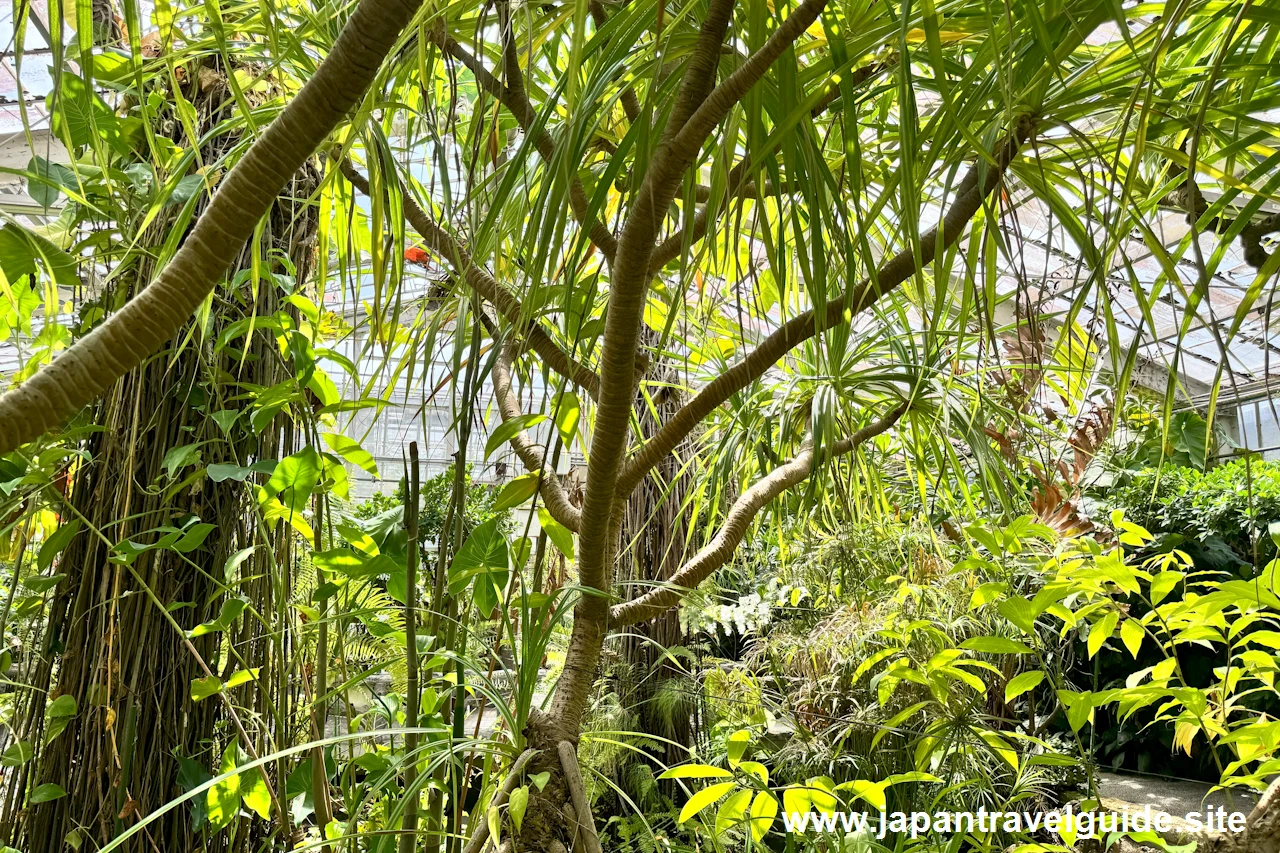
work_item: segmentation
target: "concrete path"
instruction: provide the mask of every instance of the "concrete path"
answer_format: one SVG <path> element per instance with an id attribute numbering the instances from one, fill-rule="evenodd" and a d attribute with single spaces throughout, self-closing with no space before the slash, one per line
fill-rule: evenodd
<path id="1" fill-rule="evenodd" d="M 1203 812 L 1207 806 L 1223 806 L 1230 812 L 1237 811 L 1248 813 L 1258 798 L 1251 792 L 1239 790 L 1210 792 L 1211 784 L 1118 773 L 1102 772 L 1099 776 L 1099 792 L 1102 797 L 1112 798 L 1140 805 L 1151 804 L 1153 808 L 1180 817 L 1193 812 Z"/>

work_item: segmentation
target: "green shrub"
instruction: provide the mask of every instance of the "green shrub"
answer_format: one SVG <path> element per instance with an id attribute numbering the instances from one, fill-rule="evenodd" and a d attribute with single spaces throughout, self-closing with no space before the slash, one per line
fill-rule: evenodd
<path id="1" fill-rule="evenodd" d="M 1203 472 L 1169 465 L 1144 469 L 1136 474 L 1124 485 L 1113 489 L 1103 497 L 1112 507 L 1124 510 L 1128 518 L 1155 533 L 1175 534 L 1207 544 L 1216 539 L 1226 544 L 1242 561 L 1260 567 L 1276 556 L 1276 548 L 1269 534 L 1270 524 L 1280 521 L 1280 463 L 1250 459 L 1236 460 Z"/>
<path id="2" fill-rule="evenodd" d="M 445 523 L 448 506 L 451 500 L 455 470 L 452 463 L 445 471 L 421 483 L 421 507 L 419 517 L 419 528 L 423 540 L 434 542 L 438 537 Z M 463 532 L 468 532 L 501 513 L 493 510 L 496 499 L 496 490 L 483 484 L 472 482 L 471 467 L 468 463 L 465 476 L 466 512 Z M 371 495 L 369 499 L 355 506 L 351 514 L 355 518 L 366 522 L 395 510 L 403 514 L 405 483 L 402 479 L 390 494 L 378 492 Z"/>

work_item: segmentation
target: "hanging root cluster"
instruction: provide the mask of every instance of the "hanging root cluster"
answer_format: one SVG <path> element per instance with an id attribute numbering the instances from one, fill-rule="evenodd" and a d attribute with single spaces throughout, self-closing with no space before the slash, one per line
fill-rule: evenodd
<path id="1" fill-rule="evenodd" d="M 289 534 L 259 530 L 251 482 L 207 480 L 202 467 L 214 463 L 249 464 L 288 455 L 299 442 L 288 414 L 277 414 L 252 427 L 246 410 L 225 433 L 210 414 L 245 407 L 244 387 L 269 388 L 293 375 L 272 339 L 257 334 L 244 350 L 214 350 L 220 332 L 242 317 L 275 313 L 281 303 L 272 275 L 289 275 L 299 286 L 311 271 L 318 215 L 308 200 L 319 186 L 320 172 L 311 164 L 298 173 L 265 220 L 259 244 L 247 245 L 227 278 L 236 285 L 215 292 L 210 328 L 176 338 L 173 348 L 122 378 L 81 420 L 87 429 L 80 460 L 69 471 L 64 505 L 56 508 L 64 524 L 81 519 L 84 528 L 66 549 L 57 568 L 65 577 L 56 589 L 38 654 L 25 661 L 20 680 L 35 688 L 20 695 L 18 738 L 41 745 L 49 702 L 70 695 L 79 711 L 24 767 L 3 779 L 3 839 L 31 853 L 60 853 L 72 839 L 97 848 L 216 769 L 224 745 L 247 735 L 254 750 L 289 739 L 294 722 L 280 710 L 289 708 L 291 640 L 288 630 L 274 632 L 255 620 L 242 619 L 234 629 L 187 639 L 184 632 L 217 617 L 227 595 L 240 596 L 267 615 L 287 601 L 292 553 Z M 85 309 L 109 311 L 148 284 L 169 232 L 188 223 L 173 204 L 133 236 L 125 210 L 114 225 L 134 239 L 133 248 L 104 273 L 111 286 Z M 251 849 L 253 832 L 202 837 L 188 809 L 175 809 L 131 839 L 127 851 Z M 195 107 L 200 138 L 232 117 L 235 105 L 226 83 L 227 69 L 211 56 L 178 76 L 183 98 Z M 192 680 L 239 670 L 243 660 L 262 664 L 258 681 L 199 702 L 191 701 Z M 197 521 L 214 525 L 202 543 L 189 551 L 120 549 L 118 543 L 152 544 L 163 527 L 188 528 Z M 234 131 L 205 141 L 200 150 L 207 174 L 216 174 L 245 142 Z M 194 146 L 170 105 L 153 115 L 153 130 L 182 146 Z M 33 783 L 61 784 L 68 796 L 24 809 L 23 794 Z M 224 575 L 229 556 L 250 545 L 258 547 L 231 578 Z M 265 281 L 236 274 L 253 266 L 256 254 Z M 175 448 L 189 448 L 189 457 L 175 457 Z M 172 92 L 157 89 L 172 105 Z"/>

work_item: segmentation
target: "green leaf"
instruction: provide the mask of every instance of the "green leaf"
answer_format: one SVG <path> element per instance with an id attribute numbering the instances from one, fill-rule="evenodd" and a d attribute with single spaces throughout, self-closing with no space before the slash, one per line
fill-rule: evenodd
<path id="1" fill-rule="evenodd" d="M 56 556 L 69 545 L 81 528 L 81 522 L 77 520 L 71 520 L 60 525 L 41 546 L 36 560 L 37 573 L 43 573 L 52 563 Z"/>
<path id="2" fill-rule="evenodd" d="M 865 674 L 869 672 L 877 665 L 887 659 L 900 653 L 900 649 L 891 646 L 891 648 L 883 649 L 873 654 L 860 663 L 853 675 L 851 680 L 851 684 L 856 684 Z"/>
<path id="3" fill-rule="evenodd" d="M 321 571 L 338 573 L 353 580 L 363 578 L 394 574 L 399 569 L 390 558 L 380 554 L 372 556 L 347 548 L 337 548 L 312 554 L 313 565 Z"/>
<path id="4" fill-rule="evenodd" d="M 973 593 L 970 600 L 970 609 L 977 609 L 987 603 L 996 600 L 1008 590 L 1008 583 L 998 582 L 988 582 L 980 585 Z"/>
<path id="5" fill-rule="evenodd" d="M 43 267 L 56 283 L 70 287 L 83 287 L 76 271 L 76 259 L 48 239 L 11 221 L 0 227 L 0 271 L 10 283 L 18 282 L 25 276 L 37 276 L 39 267 Z"/>
<path id="6" fill-rule="evenodd" d="M 1133 593 L 1140 592 L 1140 584 L 1135 574 L 1126 563 L 1118 550 L 1105 555 L 1097 561 L 1097 567 L 1104 577 L 1113 582 L 1126 592 Z"/>
<path id="7" fill-rule="evenodd" d="M 1001 538 L 993 531 L 983 526 L 975 524 L 965 528 L 965 532 L 994 556 L 1002 554 L 1004 550 Z"/>
<path id="8" fill-rule="evenodd" d="M 1208 443 L 1208 426 L 1206 421 L 1193 412 L 1184 412 L 1175 418 L 1176 424 L 1170 424 L 1174 448 L 1186 453 L 1195 467 L 1204 468 Z"/>
<path id="9" fill-rule="evenodd" d="M 729 763 L 731 767 L 736 767 L 743 755 L 751 739 L 751 732 L 746 729 L 741 729 L 730 735 L 726 742 Z"/>
<path id="10" fill-rule="evenodd" d="M 201 458 L 200 448 L 204 442 L 198 442 L 172 448 L 166 452 L 161 464 L 166 474 L 170 479 L 174 479 L 181 470 L 189 466 L 198 464 Z"/>
<path id="11" fill-rule="evenodd" d="M 255 768 L 240 774 L 239 792 L 245 806 L 252 810 L 265 820 L 270 820 L 271 804 L 271 796 L 266 782 L 259 768 Z"/>
<path id="12" fill-rule="evenodd" d="M 532 774 L 528 777 L 531 783 L 540 791 L 544 789 L 550 778 L 550 774 L 547 770 L 536 774 Z"/>
<path id="13" fill-rule="evenodd" d="M 570 561 L 575 559 L 575 551 L 573 533 L 567 528 L 551 517 L 550 513 L 543 507 L 539 507 L 538 514 L 541 527 L 556 548 Z"/>
<path id="14" fill-rule="evenodd" d="M 78 706 L 74 697 L 67 694 L 58 697 L 49 704 L 45 711 L 45 744 L 49 743 L 63 731 L 78 712 Z"/>
<path id="15" fill-rule="evenodd" d="M 210 533 L 215 529 L 215 525 L 208 523 L 197 523 L 186 529 L 181 538 L 172 547 L 180 553 L 188 553 L 201 545 Z"/>
<path id="16" fill-rule="evenodd" d="M 254 545 L 239 550 L 230 556 L 224 564 L 223 575 L 226 582 L 230 583 L 241 565 L 255 552 L 258 546 Z"/>
<path id="17" fill-rule="evenodd" d="M 1013 624 L 1028 634 L 1034 633 L 1034 627 L 1036 615 L 1035 609 L 1031 602 L 1022 597 L 1013 597 L 1001 601 L 997 606 L 998 612 Z"/>
<path id="18" fill-rule="evenodd" d="M 175 750 L 173 756 L 177 762 L 178 768 L 177 780 L 180 791 L 188 793 L 201 786 L 213 778 L 205 767 L 199 763 L 182 755 L 180 751 Z M 197 796 L 189 801 L 191 822 L 192 828 L 198 828 L 206 822 L 206 798 L 202 796 Z"/>
<path id="19" fill-rule="evenodd" d="M 461 593 L 477 577 L 488 577 L 497 589 L 505 589 L 508 578 L 509 565 L 508 544 L 499 527 L 500 517 L 494 517 L 476 527 L 464 542 L 452 561 L 449 572 L 450 591 L 455 595 Z"/>
<path id="20" fill-rule="evenodd" d="M 765 836 L 771 827 L 779 809 L 776 797 L 768 791 L 762 791 L 757 793 L 750 808 L 751 830 L 753 839 L 758 843 Z"/>
<path id="21" fill-rule="evenodd" d="M 499 587 L 493 575 L 486 574 L 477 576 L 472 590 L 474 607 L 483 619 L 492 618 L 495 611 L 499 605 L 506 585 Z M 403 603 L 403 598 L 396 599 Z"/>
<path id="22" fill-rule="evenodd" d="M 332 450 L 348 462 L 366 471 L 375 477 L 379 477 L 378 468 L 373 456 L 362 447 L 357 441 L 339 433 L 327 433 L 322 437 Z"/>
<path id="23" fill-rule="evenodd" d="M 932 774 L 921 771 L 909 771 L 907 772 L 892 774 L 885 780 L 888 785 L 893 785 L 912 782 L 937 783 L 941 783 L 943 780 Z"/>
<path id="24" fill-rule="evenodd" d="M 517 833 L 520 831 L 529 800 L 529 789 L 527 785 L 518 788 L 511 793 L 508 804 L 508 812 L 514 828 Z"/>
<path id="25" fill-rule="evenodd" d="M 9 767 L 16 767 L 24 765 L 34 756 L 34 748 L 30 743 L 24 740 L 13 744 L 0 754 L 0 766 Z"/>
<path id="26" fill-rule="evenodd" d="M 180 206 L 185 204 L 205 188 L 205 177 L 199 173 L 185 176 L 178 181 L 164 202 L 168 206 Z"/>
<path id="27" fill-rule="evenodd" d="M 532 549 L 532 542 L 528 536 L 521 536 L 510 542 L 510 565 L 514 571 L 518 571 L 527 565 Z"/>
<path id="28" fill-rule="evenodd" d="M 240 414 L 240 410 L 228 409 L 212 413 L 210 416 L 218 425 L 225 434 L 229 434 L 232 427 L 238 419 Z"/>
<path id="29" fill-rule="evenodd" d="M 783 790 L 783 805 L 787 812 L 798 814 L 809 811 L 811 804 L 810 791 L 804 786 L 795 785 Z"/>
<path id="30" fill-rule="evenodd" d="M 319 456 L 313 448 L 308 447 L 279 461 L 267 483 L 260 491 L 259 504 L 265 504 L 272 498 L 279 498 L 281 503 L 296 514 L 304 511 L 313 492 L 320 479 L 321 467 Z"/>
<path id="31" fill-rule="evenodd" d="M 37 576 L 22 578 L 20 582 L 22 586 L 30 590 L 34 593 L 38 595 L 45 593 L 54 588 L 66 577 L 66 573 L 59 573 L 49 576 Z"/>
<path id="32" fill-rule="evenodd" d="M 216 483 L 232 480 L 243 482 L 254 473 L 252 468 L 223 463 L 217 463 L 207 466 L 206 473 L 210 480 Z"/>
<path id="33" fill-rule="evenodd" d="M 670 768 L 659 775 L 657 779 L 719 778 L 732 777 L 733 773 L 722 768 L 701 764 L 686 764 Z"/>
<path id="34" fill-rule="evenodd" d="M 67 793 L 60 785 L 53 783 L 45 783 L 36 787 L 32 792 L 29 799 L 30 804 L 38 804 L 53 801 L 65 796 Z"/>
<path id="35" fill-rule="evenodd" d="M 35 156 L 28 163 L 27 170 L 30 174 L 26 180 L 27 192 L 31 199 L 45 209 L 52 207 L 61 194 L 63 188 L 77 188 L 75 172 L 64 164 L 52 163 L 43 157 Z"/>
<path id="36" fill-rule="evenodd" d="M 192 679 L 190 689 L 190 697 L 193 702 L 199 702 L 206 698 L 219 694 L 223 689 L 223 683 L 216 675 Z"/>
<path id="37" fill-rule="evenodd" d="M 501 838 L 501 818 L 500 813 L 497 807 L 491 805 L 488 810 L 487 815 L 487 820 L 490 831 L 490 839 L 495 846 L 498 846 Z"/>
<path id="38" fill-rule="evenodd" d="M 837 808 L 838 801 L 835 795 L 835 783 L 828 777 L 811 777 L 807 781 L 809 800 L 815 809 L 825 814 L 830 814 Z"/>
<path id="39" fill-rule="evenodd" d="M 1184 573 L 1177 571 L 1163 571 L 1153 577 L 1150 584 L 1151 590 L 1151 600 L 1153 605 L 1158 605 L 1185 577 Z"/>
<path id="40" fill-rule="evenodd" d="M 229 825 L 238 814 L 241 801 L 239 775 L 235 774 L 215 784 L 206 790 L 206 813 L 212 829 L 215 832 Z M 237 768 L 236 754 L 237 744 L 232 741 L 224 751 L 218 776 L 231 772 Z"/>
<path id="41" fill-rule="evenodd" d="M 201 624 L 186 632 L 188 639 L 194 639 L 203 635 L 227 630 L 247 607 L 247 602 L 239 598 L 228 598 L 223 603 L 218 617 Z"/>
<path id="42" fill-rule="evenodd" d="M 1115 611 L 1110 611 L 1097 622 L 1092 624 L 1090 630 L 1087 642 L 1088 657 L 1093 658 L 1112 635 L 1116 627 L 1120 615 Z"/>
<path id="43" fill-rule="evenodd" d="M 536 414 L 523 414 L 505 421 L 494 429 L 486 443 L 484 456 L 486 460 L 499 448 L 523 430 L 547 420 L 546 415 Z"/>
<path id="44" fill-rule="evenodd" d="M 1015 770 L 1019 769 L 1019 757 L 1017 751 L 995 731 L 986 730 L 979 733 L 980 738 L 987 743 L 989 747 Z"/>
<path id="45" fill-rule="evenodd" d="M 848 784 L 851 790 L 859 797 L 867 802 L 877 811 L 885 811 L 887 807 L 886 790 L 889 782 L 885 781 L 876 783 L 866 780 L 854 780 Z"/>
<path id="46" fill-rule="evenodd" d="M 503 487 L 495 501 L 492 508 L 494 512 L 502 512 L 522 504 L 531 499 L 537 493 L 541 475 L 540 471 L 520 475 L 509 482 Z"/>
<path id="47" fill-rule="evenodd" d="M 261 507 L 263 520 L 271 524 L 278 520 L 286 521 L 295 531 L 310 543 L 314 543 L 315 533 L 302 513 L 287 507 L 278 500 L 271 498 Z"/>
<path id="48" fill-rule="evenodd" d="M 1151 542 L 1155 538 L 1152 534 L 1140 526 L 1127 521 L 1122 521 L 1119 526 L 1120 532 L 1118 539 L 1122 544 L 1140 548 Z"/>
<path id="49" fill-rule="evenodd" d="M 1034 653 L 1034 649 L 1022 642 L 1003 637 L 991 636 L 969 638 L 961 644 L 961 648 L 987 654 L 1029 654 Z"/>
<path id="50" fill-rule="evenodd" d="M 119 153 L 127 153 L 127 147 L 120 137 L 121 123 L 110 106 L 79 76 L 65 69 L 58 75 L 58 85 L 50 92 L 47 103 L 52 117 L 54 131 L 64 141 L 75 147 L 91 145 L 96 136 L 104 136 Z"/>
<path id="51" fill-rule="evenodd" d="M 555 417 L 557 429 L 566 448 L 570 447 L 577 434 L 581 416 L 581 402 L 577 394 L 571 390 L 559 394 L 555 407 Z"/>
<path id="52" fill-rule="evenodd" d="M 739 828 L 744 821 L 747 809 L 751 802 L 753 793 L 750 789 L 740 789 L 729 796 L 721 805 L 717 813 L 715 824 L 716 835 L 721 835 L 730 830 Z"/>
<path id="53" fill-rule="evenodd" d="M 1125 620 L 1121 626 L 1120 633 L 1122 642 L 1130 652 L 1133 658 L 1137 659 L 1140 650 L 1145 636 L 1145 632 L 1141 625 L 1135 620 L 1130 618 Z"/>
<path id="54" fill-rule="evenodd" d="M 1059 701 L 1067 708 L 1067 720 L 1073 731 L 1077 732 L 1092 719 L 1093 711 L 1093 697 L 1091 692 L 1078 693 L 1062 690 L 1058 690 Z"/>
<path id="55" fill-rule="evenodd" d="M 1011 702 L 1016 698 L 1036 688 L 1045 679 L 1045 672 L 1036 670 L 1019 674 L 1008 682 L 1005 689 L 1005 702 Z"/>
<path id="56" fill-rule="evenodd" d="M 365 770 L 368 775 L 376 778 L 393 770 L 393 763 L 386 757 L 376 753 L 364 753 L 352 760 L 352 764 Z"/>
<path id="57" fill-rule="evenodd" d="M 693 794 L 685 804 L 678 818 L 678 823 L 682 824 L 699 813 L 736 787 L 736 783 L 730 781 L 711 785 Z"/>

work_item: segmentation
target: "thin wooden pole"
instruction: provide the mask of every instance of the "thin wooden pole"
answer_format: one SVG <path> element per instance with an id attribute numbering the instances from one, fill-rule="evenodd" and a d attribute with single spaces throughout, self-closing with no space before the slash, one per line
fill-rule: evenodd
<path id="1" fill-rule="evenodd" d="M 417 640 L 417 590 L 419 551 L 419 511 L 420 507 L 419 460 L 417 442 L 411 442 L 409 446 L 409 463 L 406 473 L 407 491 L 405 505 L 404 521 L 408 537 L 406 571 L 405 616 L 407 683 L 406 724 L 412 729 L 418 726 L 420 695 Z M 417 787 L 419 734 L 411 731 L 406 737 L 405 750 L 408 763 L 405 772 L 406 801 L 403 819 L 403 831 L 399 839 L 399 853 L 414 853 L 416 842 L 419 794 Z"/>

